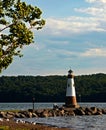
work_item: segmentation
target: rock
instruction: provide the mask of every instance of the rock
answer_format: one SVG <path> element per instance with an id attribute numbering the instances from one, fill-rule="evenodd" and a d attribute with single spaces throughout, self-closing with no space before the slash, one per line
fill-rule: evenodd
<path id="1" fill-rule="evenodd" d="M 14 117 L 15 113 L 13 112 L 7 112 L 6 114 L 6 118 L 8 118 L 9 119 Z"/>
<path id="2" fill-rule="evenodd" d="M 14 115 L 8 114 L 6 114 L 6 118 L 8 118 L 9 119 L 14 117 Z"/>
<path id="3" fill-rule="evenodd" d="M 19 118 L 25 118 L 26 116 L 24 114 L 20 113 L 16 113 L 14 116 L 14 117 Z"/>
<path id="4" fill-rule="evenodd" d="M 1 110 L 0 115 L 1 118 L 6 118 L 6 112 L 2 112 Z"/>
<path id="5" fill-rule="evenodd" d="M 41 114 L 41 117 L 49 117 L 49 115 L 48 110 L 44 110 Z"/>
<path id="6" fill-rule="evenodd" d="M 50 109 L 49 112 L 49 117 L 54 117 L 53 113 Z"/>
<path id="7" fill-rule="evenodd" d="M 61 111 L 60 109 L 60 115 L 63 116 L 65 115 L 63 108 Z"/>
<path id="8" fill-rule="evenodd" d="M 52 111 L 51 112 L 53 116 L 64 116 L 65 114 L 65 113 L 64 109 L 56 109 Z"/>
<path id="9" fill-rule="evenodd" d="M 89 108 L 85 108 L 83 109 L 85 113 L 85 115 L 92 115 L 92 114 Z"/>
<path id="10" fill-rule="evenodd" d="M 55 113 L 56 116 L 61 116 L 61 114 L 58 108 L 57 110 L 56 108 Z"/>
<path id="11" fill-rule="evenodd" d="M 93 107 L 87 108 L 89 107 L 84 108 L 86 107 L 73 108 L 61 107 L 62 108 L 54 109 L 39 109 L 32 111 L 32 108 L 30 111 L 30 109 L 26 111 L 12 112 L 9 111 L 7 112 L 0 111 L 0 118 L 7 118 L 5 119 L 9 118 L 8 119 L 16 117 L 17 118 L 26 118 L 41 117 L 52 117 L 61 116 L 59 117 L 64 116 L 70 116 L 81 115 L 79 116 L 86 115 L 99 115 L 106 114 L 106 109 L 104 109 Z"/>
<path id="12" fill-rule="evenodd" d="M 44 110 L 42 109 L 38 109 L 34 112 L 39 116 L 37 117 L 41 117 L 41 115 Z"/>
<path id="13" fill-rule="evenodd" d="M 60 111 L 65 109 L 64 108 L 63 106 L 61 107 L 59 107 L 59 109 Z"/>
<path id="14" fill-rule="evenodd" d="M 95 115 L 97 112 L 97 108 L 96 107 L 92 107 L 90 108 L 91 110 L 92 115 Z"/>
<path id="15" fill-rule="evenodd" d="M 101 108 L 97 108 L 97 113 L 96 111 L 95 115 L 102 115 L 103 113 Z"/>
<path id="16" fill-rule="evenodd" d="M 34 112 L 34 110 L 32 109 L 28 109 L 29 112 Z"/>
<path id="17" fill-rule="evenodd" d="M 78 108 L 74 110 L 76 116 L 77 115 L 85 115 L 85 112 L 80 108 Z"/>
<path id="18" fill-rule="evenodd" d="M 16 113 L 8 111 L 7 114 L 12 115 L 14 115 Z"/>
<path id="19" fill-rule="evenodd" d="M 55 110 L 50 109 L 52 110 L 49 111 L 49 115 L 52 117 L 56 117 L 56 115 Z"/>
<path id="20" fill-rule="evenodd" d="M 26 118 L 26 116 L 25 115 L 20 113 L 20 118 Z"/>
<path id="21" fill-rule="evenodd" d="M 88 111 L 87 110 L 86 115 L 92 115 L 92 113 Z"/>
<path id="22" fill-rule="evenodd" d="M 74 110 L 70 109 L 65 109 L 65 113 L 64 111 L 65 115 L 66 116 L 75 116 L 75 114 Z"/>
<path id="23" fill-rule="evenodd" d="M 27 115 L 28 118 L 32 118 L 32 112 L 28 112 Z"/>
<path id="24" fill-rule="evenodd" d="M 92 111 L 91 108 L 87 108 L 89 107 L 85 108 L 85 115 L 92 115 Z"/>
<path id="25" fill-rule="evenodd" d="M 101 108 L 97 108 L 97 112 L 98 111 L 102 112 L 102 109 Z"/>
<path id="26" fill-rule="evenodd" d="M 79 109 L 83 110 L 85 113 L 86 108 L 84 107 L 79 107 Z"/>
<path id="27" fill-rule="evenodd" d="M 102 115 L 102 109 L 101 108 L 91 107 L 92 113 L 94 115 Z"/>
<path id="28" fill-rule="evenodd" d="M 75 116 L 76 115 L 74 111 L 70 112 L 66 115 L 71 116 Z"/>
<path id="29" fill-rule="evenodd" d="M 15 113 L 15 115 L 14 115 L 16 118 L 20 118 L 20 113 Z"/>
<path id="30" fill-rule="evenodd" d="M 98 111 L 94 114 L 97 115 L 102 115 L 102 112 L 100 111 Z"/>
<path id="31" fill-rule="evenodd" d="M 50 111 L 49 112 L 50 117 L 52 115 L 54 117 L 59 116 L 60 115 L 60 111 L 58 109 L 54 109 Z"/>
<path id="32" fill-rule="evenodd" d="M 36 113 L 32 113 L 32 117 L 38 117 L 38 115 Z"/>
<path id="33" fill-rule="evenodd" d="M 21 113 L 21 114 L 28 118 L 32 118 L 32 112 L 26 111 L 22 112 Z"/>
<path id="34" fill-rule="evenodd" d="M 106 109 L 102 109 L 102 113 L 105 114 L 106 114 Z"/>

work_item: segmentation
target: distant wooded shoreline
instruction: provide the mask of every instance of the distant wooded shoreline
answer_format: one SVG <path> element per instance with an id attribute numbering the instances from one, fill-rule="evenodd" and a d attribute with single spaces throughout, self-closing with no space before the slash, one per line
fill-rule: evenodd
<path id="1" fill-rule="evenodd" d="M 32 99 L 35 98 L 35 102 L 65 102 L 65 98 L 67 81 L 67 76 L 62 76 L 54 75 L 52 76 L 4 76 L 0 77 L 0 102 L 32 102 Z M 100 73 L 96 74 L 88 75 L 75 76 L 75 82 L 77 101 L 80 102 L 106 102 L 106 74 Z"/>

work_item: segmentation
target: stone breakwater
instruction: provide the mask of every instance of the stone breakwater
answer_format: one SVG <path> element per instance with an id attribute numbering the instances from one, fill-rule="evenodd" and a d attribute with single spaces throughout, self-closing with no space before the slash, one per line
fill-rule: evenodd
<path id="1" fill-rule="evenodd" d="M 33 110 L 31 109 L 23 111 L 14 112 L 10 111 L 0 111 L 0 118 L 10 119 L 15 118 L 27 118 L 42 117 L 49 117 L 64 116 L 74 116 L 81 115 L 79 116 L 86 115 L 99 115 L 106 114 L 106 109 L 99 108 L 93 107 L 88 108 L 88 107 L 71 108 L 69 108 L 59 107 L 61 108 L 51 109 L 53 108 L 49 109 L 39 109 Z"/>

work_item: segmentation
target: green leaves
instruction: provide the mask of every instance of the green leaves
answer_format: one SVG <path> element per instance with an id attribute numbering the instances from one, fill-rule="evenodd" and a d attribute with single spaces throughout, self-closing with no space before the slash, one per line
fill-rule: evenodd
<path id="1" fill-rule="evenodd" d="M 5 19 L 1 19 L 0 22 L 0 24 L 6 25 L 7 23 Z"/>
<path id="2" fill-rule="evenodd" d="M 27 45 L 33 42 L 33 33 L 26 27 L 24 23 L 20 23 L 16 24 L 14 23 L 10 28 L 10 33 L 11 35 L 9 36 L 14 36 L 14 40 L 17 39 L 16 42 L 18 43 L 15 43 L 19 45 L 20 44 L 24 45 L 25 43 Z"/>
<path id="3" fill-rule="evenodd" d="M 42 28 L 45 24 L 45 20 L 41 19 L 41 16 L 42 12 L 38 7 L 34 6 L 28 5 L 24 2 L 21 2 L 21 0 L 3 0 L 1 1 L 0 2 L 0 39 L 0 73 L 3 69 L 7 68 L 10 63 L 12 63 L 14 56 L 22 56 L 21 51 L 22 47 L 29 44 L 33 43 L 34 35 L 32 31 L 31 30 L 32 28 L 37 30 Z"/>

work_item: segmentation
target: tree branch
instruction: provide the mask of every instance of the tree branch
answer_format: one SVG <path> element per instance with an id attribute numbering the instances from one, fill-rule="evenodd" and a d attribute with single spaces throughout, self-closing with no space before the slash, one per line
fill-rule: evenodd
<path id="1" fill-rule="evenodd" d="M 0 29 L 0 32 L 4 31 L 6 29 L 12 25 L 14 24 L 9 24 L 9 25 L 2 29 Z"/>

